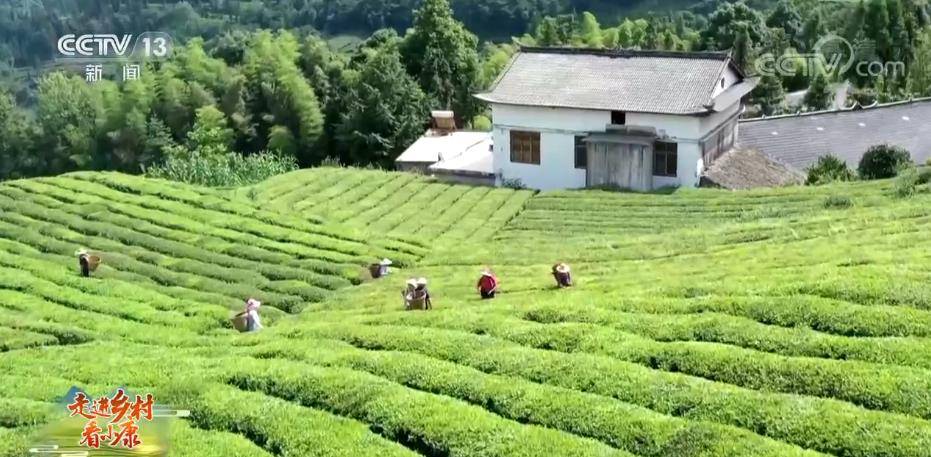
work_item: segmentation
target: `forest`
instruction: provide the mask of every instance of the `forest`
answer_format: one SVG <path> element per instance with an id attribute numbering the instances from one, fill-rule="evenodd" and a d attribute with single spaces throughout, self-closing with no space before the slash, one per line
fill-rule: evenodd
<path id="1" fill-rule="evenodd" d="M 488 113 L 471 95 L 488 87 L 520 45 L 669 50 L 673 51 L 730 50 L 738 64 L 754 76 L 758 58 L 776 56 L 796 67 L 795 74 L 763 75 L 751 101 L 753 115 L 826 108 L 831 100 L 830 84 L 850 80 L 854 99 L 865 103 L 931 95 L 931 33 L 928 4 L 921 0 L 871 0 L 832 2 L 793 0 L 745 2 L 706 1 L 687 6 L 666 5 L 666 10 L 623 16 L 623 7 L 636 8 L 638 2 L 607 2 L 575 0 L 442 0 L 330 1 L 318 0 L 153 2 L 146 0 L 41 0 L 0 4 L 0 179 L 56 174 L 76 170 L 110 170 L 166 176 L 186 175 L 185 181 L 202 182 L 200 169 L 260 167 L 254 179 L 287 169 L 330 163 L 391 167 L 394 158 L 424 131 L 430 109 L 452 109 L 463 128 L 489 129 Z M 137 33 L 141 30 L 166 31 L 175 38 L 174 52 L 168 60 L 144 62 L 139 79 L 123 81 L 115 77 L 87 83 L 81 68 L 64 67 L 54 58 L 56 37 L 64 33 Z M 907 73 L 868 76 L 805 71 L 809 61 L 802 57 L 829 33 L 839 35 L 871 53 L 860 58 L 904 62 Z M 326 39 L 337 32 L 368 36 L 354 46 L 336 50 Z M 785 93 L 809 89 L 801 106 L 788 106 Z"/>

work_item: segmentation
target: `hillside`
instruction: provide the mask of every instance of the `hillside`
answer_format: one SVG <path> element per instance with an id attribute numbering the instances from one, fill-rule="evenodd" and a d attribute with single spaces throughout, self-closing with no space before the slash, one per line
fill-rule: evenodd
<path id="1" fill-rule="evenodd" d="M 445 185 L 408 174 L 318 168 L 281 176 L 249 189 L 209 190 L 115 174 L 84 173 L 0 184 L 0 336 L 0 456 L 21 455 L 31 433 L 53 417 L 48 407 L 73 384 L 103 393 L 118 385 L 156 393 L 157 400 L 192 410 L 190 419 L 174 422 L 172 456 L 372 455 L 435 456 L 931 456 L 931 236 L 931 194 L 926 186 L 912 199 L 895 198 L 891 181 L 759 191 L 682 190 L 666 195 L 584 191 L 544 193 Z M 250 295 L 262 296 L 267 328 L 256 334 L 235 334 L 225 320 Z M 399 291 L 407 276 L 428 276 L 436 310 L 429 312 L 403 312 Z M 478 300 L 473 287 L 481 266 L 491 265 L 502 279 L 502 294 L 492 302 Z M 103 251 L 104 264 L 93 279 L 79 278 L 72 253 L 80 246 Z M 386 255 L 400 266 L 392 277 L 360 282 L 361 265 Z M 558 260 L 572 264 L 576 288 L 555 290 L 548 267 Z M 832 204 L 848 197 L 853 206 Z"/>

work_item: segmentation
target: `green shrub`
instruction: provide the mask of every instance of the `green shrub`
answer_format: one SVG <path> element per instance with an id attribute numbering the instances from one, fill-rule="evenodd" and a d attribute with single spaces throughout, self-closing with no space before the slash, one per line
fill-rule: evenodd
<path id="1" fill-rule="evenodd" d="M 520 178 L 501 178 L 501 186 L 507 188 L 518 190 L 527 188 L 526 187 Z"/>
<path id="2" fill-rule="evenodd" d="M 918 184 L 928 184 L 931 180 L 931 167 L 926 167 L 928 168 L 923 168 L 919 170 L 918 177 Z"/>
<path id="3" fill-rule="evenodd" d="M 290 156 L 280 156 L 267 153 L 245 156 L 235 153 L 224 154 L 226 155 L 204 156 L 193 154 L 189 156 L 169 156 L 164 163 L 157 165 L 145 170 L 146 176 L 201 185 L 219 187 L 240 186 L 258 183 L 273 176 L 296 170 L 297 166 L 296 160 Z"/>
<path id="4" fill-rule="evenodd" d="M 849 197 L 842 195 L 833 195 L 826 198 L 823 204 L 824 207 L 830 209 L 844 209 L 849 208 L 853 206 L 853 202 Z"/>
<path id="5" fill-rule="evenodd" d="M 808 169 L 807 174 L 806 184 L 811 185 L 819 185 L 837 181 L 849 181 L 855 179 L 853 171 L 848 168 L 845 162 L 833 155 L 820 156 L 815 165 Z"/>
<path id="6" fill-rule="evenodd" d="M 906 198 L 910 197 L 916 193 L 918 185 L 921 185 L 919 173 L 916 167 L 912 166 L 906 166 L 901 169 L 894 183 L 894 192 L 897 197 L 902 198 Z"/>
<path id="7" fill-rule="evenodd" d="M 896 176 L 902 166 L 911 162 L 911 157 L 909 152 L 902 147 L 885 144 L 873 146 L 869 148 L 860 161 L 858 168 L 859 178 L 868 180 L 892 178 Z"/>

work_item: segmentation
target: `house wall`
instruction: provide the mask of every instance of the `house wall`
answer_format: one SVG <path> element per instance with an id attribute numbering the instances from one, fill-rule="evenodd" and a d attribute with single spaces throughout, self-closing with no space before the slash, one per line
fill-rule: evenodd
<path id="1" fill-rule="evenodd" d="M 499 176 L 496 182 L 501 184 L 501 178 L 510 179 L 519 178 L 525 186 L 542 190 L 573 188 L 583 188 L 586 184 L 586 170 L 574 168 L 574 153 L 575 135 L 583 136 L 593 132 L 604 132 L 611 119 L 610 111 L 605 111 L 519 106 L 493 104 L 494 170 Z M 725 112 L 704 116 L 684 116 L 627 112 L 626 125 L 654 127 L 661 138 L 678 143 L 677 178 L 653 176 L 653 187 L 682 186 L 693 187 L 698 185 L 703 166 L 699 141 L 702 137 L 739 110 L 739 102 Z M 541 133 L 540 165 L 510 163 L 510 130 L 536 131 Z"/>
<path id="2" fill-rule="evenodd" d="M 450 173 L 445 173 L 434 172 L 434 175 L 438 180 L 452 184 L 460 184 L 482 186 L 495 186 L 495 178 L 492 176 L 484 176 Z"/>
<path id="3" fill-rule="evenodd" d="M 493 156 L 494 170 L 499 176 L 497 183 L 501 183 L 501 177 L 508 179 L 519 178 L 525 186 L 542 190 L 584 188 L 586 184 L 586 169 L 576 169 L 574 162 L 575 135 L 585 135 L 593 131 L 604 131 L 606 126 L 610 121 L 610 112 L 555 108 L 530 107 L 507 105 L 492 105 L 494 147 Z M 516 163 L 510 161 L 510 130 L 523 130 L 540 132 L 540 165 Z"/>
<path id="4" fill-rule="evenodd" d="M 739 82 L 740 78 L 734 70 L 728 66 L 723 73 L 723 77 L 725 81 L 723 88 L 721 84 L 717 84 L 713 92 L 712 98 L 717 96 L 731 86 Z"/>

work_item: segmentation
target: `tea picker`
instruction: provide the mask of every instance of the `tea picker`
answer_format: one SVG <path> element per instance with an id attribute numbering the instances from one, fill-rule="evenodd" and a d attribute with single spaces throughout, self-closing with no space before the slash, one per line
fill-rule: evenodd
<path id="1" fill-rule="evenodd" d="M 552 273 L 555 280 L 559 288 L 567 288 L 572 286 L 570 267 L 564 263 L 556 263 L 552 268 Z"/>
<path id="2" fill-rule="evenodd" d="M 482 299 L 493 299 L 497 291 L 499 284 L 499 280 L 490 269 L 486 268 L 482 271 L 476 286 Z"/>
<path id="3" fill-rule="evenodd" d="M 404 293 L 405 307 L 406 310 L 428 310 L 432 309 L 432 303 L 430 294 L 427 288 L 427 279 L 422 277 L 421 278 L 408 280 L 407 284 L 407 288 Z"/>
<path id="4" fill-rule="evenodd" d="M 390 273 L 389 268 L 393 263 L 390 259 L 385 258 L 377 263 L 371 264 L 369 268 L 372 278 L 377 279 L 387 275 Z"/>
<path id="5" fill-rule="evenodd" d="M 259 330 L 262 328 L 261 322 L 258 311 L 261 305 L 260 301 L 251 298 L 246 301 L 245 310 L 232 318 L 233 327 L 242 332 L 251 332 Z"/>
<path id="6" fill-rule="evenodd" d="M 75 252 L 75 254 L 78 258 L 80 271 L 83 277 L 89 277 L 91 272 L 95 271 L 98 267 L 101 261 L 99 256 L 90 254 L 86 249 L 81 249 Z"/>

